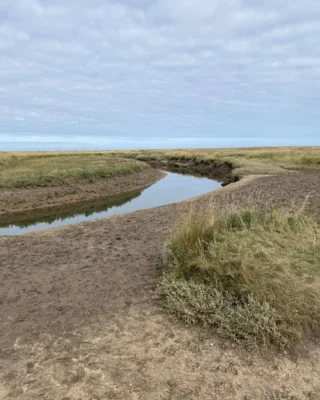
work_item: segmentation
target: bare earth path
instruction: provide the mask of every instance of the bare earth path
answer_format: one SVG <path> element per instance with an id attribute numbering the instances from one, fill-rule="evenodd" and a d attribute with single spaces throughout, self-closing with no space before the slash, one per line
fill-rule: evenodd
<path id="1" fill-rule="evenodd" d="M 320 399 L 320 348 L 313 343 L 308 344 L 305 356 L 294 359 L 284 355 L 265 358 L 227 345 L 208 332 L 194 328 L 189 328 L 171 320 L 162 308 L 155 292 L 158 274 L 161 270 L 163 245 L 180 213 L 190 205 L 186 202 L 101 220 L 36 233 L 21 237 L 0 238 L 0 399 L 102 400 L 107 399 L 226 399 L 230 400 L 285 399 Z M 281 205 L 290 205 L 294 199 L 298 207 L 309 193 L 309 206 L 312 212 L 320 214 L 320 174 L 311 173 L 268 177 L 248 178 L 197 200 L 201 202 L 213 198 L 218 206 L 229 202 L 244 203 L 253 197 L 263 205 L 269 198 Z"/>

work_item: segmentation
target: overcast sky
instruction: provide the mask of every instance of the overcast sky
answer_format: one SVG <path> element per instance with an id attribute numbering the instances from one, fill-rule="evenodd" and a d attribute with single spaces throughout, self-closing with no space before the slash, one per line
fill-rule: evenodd
<path id="1" fill-rule="evenodd" d="M 202 147 L 273 145 L 320 144 L 320 0 L 314 0 L 64 0 L 0 0 L 0 149 L 91 148 Z"/>

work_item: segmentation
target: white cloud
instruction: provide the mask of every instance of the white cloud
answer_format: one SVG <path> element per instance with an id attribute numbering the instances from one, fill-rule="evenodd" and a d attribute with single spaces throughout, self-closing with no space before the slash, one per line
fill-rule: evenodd
<path id="1" fill-rule="evenodd" d="M 114 1 L 96 0 L 71 0 L 64 2 L 49 0 L 2 0 L 0 6 L 0 133 L 25 131 L 56 135 L 58 131 L 68 137 L 90 134 L 99 137 L 103 135 L 180 137 L 201 135 L 205 137 L 219 136 L 222 132 L 233 137 L 258 135 L 262 123 L 264 132 L 276 138 L 280 133 L 315 136 L 320 123 L 318 109 L 320 98 L 320 3 L 313 1 L 287 0 L 258 2 L 251 0 L 157 0 Z"/>

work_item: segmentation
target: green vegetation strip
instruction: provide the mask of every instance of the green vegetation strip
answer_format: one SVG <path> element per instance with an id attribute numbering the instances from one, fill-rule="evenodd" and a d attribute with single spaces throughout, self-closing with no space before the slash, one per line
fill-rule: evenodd
<path id="1" fill-rule="evenodd" d="M 110 155 L 94 154 L 72 154 L 64 155 L 62 152 L 55 155 L 47 155 L 43 153 L 32 155 L 25 153 L 12 155 L 9 153 L 2 153 L 0 156 L 0 188 L 15 188 L 59 185 L 72 182 L 92 182 L 100 178 L 104 178 L 128 174 L 134 172 L 140 171 L 147 166 L 145 163 L 135 160 L 128 160 Z"/>
<path id="2" fill-rule="evenodd" d="M 250 347 L 268 348 L 275 347 L 285 349 L 300 341 L 304 329 L 320 325 L 320 228 L 314 218 L 301 211 L 293 215 L 276 209 L 266 213 L 254 210 L 227 211 L 217 216 L 209 207 L 206 211 L 197 212 L 193 211 L 175 230 L 165 249 L 165 270 L 160 286 L 166 305 L 170 311 L 187 323 L 200 323 L 213 328 L 222 336 Z"/>

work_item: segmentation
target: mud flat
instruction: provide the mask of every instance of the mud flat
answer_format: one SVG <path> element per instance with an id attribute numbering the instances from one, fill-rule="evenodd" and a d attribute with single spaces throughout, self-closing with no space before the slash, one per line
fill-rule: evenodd
<path id="1" fill-rule="evenodd" d="M 267 400 L 275 399 L 318 400 L 320 391 L 320 348 L 316 338 L 309 338 L 300 356 L 270 354 L 263 356 L 237 348 L 202 329 L 187 327 L 173 320 L 163 309 L 155 289 L 162 266 L 163 245 L 180 215 L 189 209 L 190 201 L 161 207 L 17 237 L 0 237 L 0 313 L 1 317 L 0 354 L 0 399 L 20 399 L 24 400 L 45 399 L 63 400 L 115 399 L 176 400 L 180 399 Z M 318 216 L 320 212 L 320 173 L 249 177 L 196 199 L 197 204 L 213 200 L 218 210 L 227 203 L 250 204 L 253 199 L 263 209 L 272 203 L 284 207 L 301 207 L 308 194 L 307 208 Z"/>
<path id="2" fill-rule="evenodd" d="M 98 179 L 93 182 L 80 182 L 68 183 L 61 185 L 41 187 L 21 188 L 4 188 L 0 189 L 0 221 L 4 221 L 16 214 L 26 213 L 30 211 L 41 210 L 49 210 L 58 207 L 69 207 L 74 204 L 79 203 L 88 203 L 109 196 L 113 196 L 133 192 L 146 187 L 154 183 L 166 175 L 162 172 L 149 167 L 139 171 L 124 175 L 103 179 Z"/>

